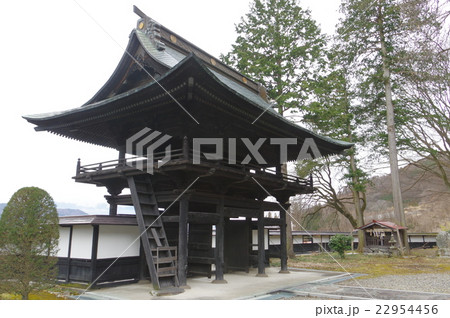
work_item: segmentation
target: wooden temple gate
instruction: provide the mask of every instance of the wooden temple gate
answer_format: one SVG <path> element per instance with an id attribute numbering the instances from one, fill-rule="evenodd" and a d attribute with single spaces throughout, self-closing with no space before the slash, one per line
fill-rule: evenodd
<path id="1" fill-rule="evenodd" d="M 310 193 L 314 190 L 311 179 L 305 180 L 281 173 L 281 165 L 287 161 L 295 161 L 303 155 L 313 157 L 337 154 L 349 148 L 352 144 L 320 136 L 292 123 L 275 112 L 263 86 L 220 62 L 212 56 L 134 8 L 140 18 L 131 34 L 126 51 L 113 74 L 101 89 L 84 106 L 63 112 L 23 117 L 36 126 L 36 131 L 49 131 L 65 137 L 118 150 L 118 160 L 86 165 L 78 163 L 75 181 L 105 187 L 109 194 L 106 199 L 110 205 L 109 215 L 116 215 L 118 205 L 134 206 L 149 274 L 155 289 L 185 285 L 188 273 L 210 275 L 214 264 L 215 282 L 225 282 L 224 271 L 234 269 L 246 270 L 251 265 L 258 265 L 258 275 L 265 276 L 264 226 L 280 227 L 281 253 L 281 272 L 287 272 L 286 233 L 286 210 L 289 206 L 289 197 L 297 194 Z M 252 228 L 258 231 L 258 244 L 257 255 L 253 255 L 249 232 Z M 213 137 L 221 141 L 221 145 L 203 144 L 202 148 L 194 147 L 197 140 L 207 141 Z M 279 211 L 278 219 L 264 218 L 264 211 Z M 278 202 L 264 201 L 269 195 L 275 197 Z M 215 248 L 212 248 L 212 234 L 215 230 Z M 153 143 L 155 136 L 166 138 Z M 130 189 L 130 194 L 122 194 L 124 189 Z M 223 154 L 215 157 L 220 147 Z M 170 160 L 161 164 L 169 154 Z M 314 147 L 303 147 L 307 143 Z M 126 154 L 138 156 L 130 158 Z"/>
<path id="2" fill-rule="evenodd" d="M 212 272 L 211 264 L 215 267 L 215 283 L 225 282 L 223 273 L 229 270 L 247 270 L 252 266 L 258 266 L 258 275 L 265 276 L 266 257 L 264 243 L 264 226 L 278 226 L 283 240 L 281 257 L 281 272 L 287 272 L 286 233 L 286 216 L 285 209 L 289 208 L 287 191 L 305 192 L 313 189 L 312 181 L 279 173 L 269 173 L 263 168 L 252 165 L 229 165 L 224 162 L 202 160 L 201 164 L 193 164 L 190 149 L 182 149 L 181 153 L 190 155 L 177 157 L 160 168 L 156 168 L 157 155 L 154 159 L 154 175 L 135 168 L 139 160 L 144 161 L 143 168 L 147 166 L 147 159 L 134 157 L 126 159 L 121 153 L 119 160 L 87 165 L 82 165 L 78 162 L 75 181 L 105 186 L 110 194 L 105 197 L 110 205 L 110 215 L 116 215 L 119 205 L 134 206 L 145 252 L 149 275 L 156 288 L 178 285 L 183 286 L 189 274 L 199 274 L 211 276 Z M 283 206 L 276 202 L 263 201 L 267 196 L 263 187 L 259 186 L 252 178 L 271 188 L 277 187 L 274 193 Z M 256 255 L 252 254 L 251 229 L 258 229 L 258 249 Z M 264 211 L 279 211 L 280 218 L 264 218 Z M 129 188 L 132 194 L 120 194 L 124 188 Z M 213 231 L 215 231 L 215 248 L 212 247 Z M 251 198 L 245 196 L 249 191 L 254 194 Z M 185 148 L 189 148 L 188 144 L 184 143 Z"/>

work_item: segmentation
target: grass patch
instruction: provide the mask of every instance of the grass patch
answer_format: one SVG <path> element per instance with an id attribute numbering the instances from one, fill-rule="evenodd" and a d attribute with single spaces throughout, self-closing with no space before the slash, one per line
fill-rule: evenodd
<path id="1" fill-rule="evenodd" d="M 346 271 L 354 273 L 362 273 L 368 275 L 360 278 L 371 278 L 386 275 L 401 275 L 446 272 L 450 272 L 450 258 L 437 257 L 437 248 L 425 250 L 419 249 L 412 250 L 411 255 L 403 257 L 389 257 L 377 254 L 372 255 L 364 254 L 347 254 L 345 259 L 340 259 L 337 253 L 332 253 L 333 257 L 339 262 L 339 264 L 326 253 L 322 253 L 302 255 L 288 261 L 288 267 L 322 270 L 339 271 Z"/>
<path id="2" fill-rule="evenodd" d="M 29 300 L 71 300 L 70 296 L 77 295 L 80 293 L 80 290 L 84 290 L 88 285 L 87 284 L 67 283 L 63 283 L 52 286 L 45 290 L 38 291 L 32 292 L 29 296 Z M 0 300 L 20 300 L 22 299 L 21 295 L 17 294 L 5 293 L 0 293 Z"/>
<path id="3" fill-rule="evenodd" d="M 67 283 L 63 282 L 65 283 L 59 283 L 58 286 L 65 287 L 65 288 L 69 288 L 82 289 L 82 290 L 86 289 L 89 285 L 90 284 L 78 283 Z M 91 288 L 92 289 L 93 289 L 92 285 Z"/>
<path id="4" fill-rule="evenodd" d="M 40 292 L 33 293 L 29 295 L 29 300 L 66 300 L 67 298 L 63 296 L 61 296 L 57 294 L 46 291 L 38 291 Z M 20 300 L 22 299 L 21 295 L 17 295 L 13 294 L 3 293 L 4 294 L 0 294 L 0 300 Z"/>

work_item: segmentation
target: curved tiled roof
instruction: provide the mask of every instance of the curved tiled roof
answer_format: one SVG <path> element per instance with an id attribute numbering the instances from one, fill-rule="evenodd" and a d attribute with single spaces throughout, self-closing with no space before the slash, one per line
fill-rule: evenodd
<path id="1" fill-rule="evenodd" d="M 160 83 L 169 83 L 175 78 L 181 76 L 182 70 L 190 67 L 196 70 L 197 75 L 204 78 L 206 82 L 215 83 L 223 88 L 223 91 L 242 101 L 238 107 L 240 112 L 252 115 L 246 116 L 255 119 L 260 115 L 260 121 L 270 121 L 272 126 L 282 131 L 284 126 L 285 137 L 312 137 L 319 141 L 326 154 L 338 153 L 351 147 L 353 144 L 319 135 L 288 120 L 273 110 L 272 105 L 261 92 L 260 86 L 246 77 L 213 58 L 208 54 L 169 30 L 161 26 L 161 38 L 155 42 L 155 35 L 151 36 L 143 30 L 135 29 L 131 34 L 127 48 L 118 66 L 110 78 L 94 97 L 83 106 L 63 111 L 42 114 L 23 116 L 27 121 L 37 125 L 36 130 L 47 130 L 63 136 L 109 147 L 117 148 L 117 143 L 113 141 L 111 136 L 101 137 L 102 132 L 86 126 L 90 122 L 94 123 L 114 117 L 127 116 L 127 109 L 133 108 L 140 96 L 148 96 L 154 93 L 156 88 L 160 86 L 165 90 Z M 145 51 L 148 59 L 162 72 L 157 79 L 149 76 L 145 83 L 121 93 L 116 89 L 127 80 L 133 65 L 143 68 L 141 51 Z M 246 126 L 251 124 L 241 119 Z M 150 19 L 147 23 L 157 23 Z"/>

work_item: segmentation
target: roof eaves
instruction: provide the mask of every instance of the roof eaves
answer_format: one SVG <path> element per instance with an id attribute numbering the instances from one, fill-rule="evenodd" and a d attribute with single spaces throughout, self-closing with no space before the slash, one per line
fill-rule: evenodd
<path id="1" fill-rule="evenodd" d="M 146 84 L 117 95 L 111 97 L 88 105 L 84 105 L 80 107 L 73 108 L 68 110 L 55 112 L 22 116 L 26 120 L 30 122 L 35 124 L 42 121 L 63 117 L 68 115 L 95 109 L 99 108 L 110 103 L 124 98 L 131 95 L 139 92 L 156 84 L 161 85 L 157 83 L 165 79 L 187 62 L 192 55 L 189 55 L 183 60 L 171 69 L 156 81 L 153 81 Z M 45 127 L 43 130 L 47 130 Z M 106 116 L 106 112 L 104 115 Z"/>
<path id="2" fill-rule="evenodd" d="M 245 87 L 221 74 L 212 70 L 202 62 L 199 58 L 194 55 L 194 58 L 205 71 L 214 79 L 220 84 L 228 90 L 231 90 L 235 94 L 239 96 L 243 99 L 261 109 L 263 117 L 267 113 L 271 116 L 275 117 L 283 121 L 296 129 L 298 129 L 305 133 L 309 134 L 314 137 L 346 149 L 350 148 L 355 144 L 347 142 L 334 139 L 324 136 L 319 135 L 290 121 L 275 111 L 271 109 L 272 105 L 264 100 L 262 97 L 257 94 L 253 93 Z M 237 89 L 238 86 L 241 89 Z M 251 93 L 254 96 L 250 96 Z"/>

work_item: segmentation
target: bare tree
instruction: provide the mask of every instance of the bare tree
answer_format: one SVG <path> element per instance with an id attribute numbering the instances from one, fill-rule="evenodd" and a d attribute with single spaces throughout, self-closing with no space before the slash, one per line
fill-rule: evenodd
<path id="1" fill-rule="evenodd" d="M 315 182 L 316 191 L 309 196 L 308 199 L 312 208 L 308 215 L 316 214 L 327 208 L 333 209 L 346 218 L 353 228 L 356 228 L 363 225 L 360 220 L 365 220 L 363 216 L 367 205 L 365 191 L 359 191 L 342 183 L 345 178 L 344 167 L 336 168 L 336 164 L 337 158 L 324 158 L 319 161 L 305 161 L 297 163 L 297 171 L 300 176 L 306 172 L 311 173 Z M 357 196 L 358 200 L 359 209 L 355 209 L 355 195 L 354 191 L 358 192 Z M 355 211 L 361 214 L 357 215 Z"/>
<path id="2" fill-rule="evenodd" d="M 416 28 L 416 32 L 412 34 L 410 44 L 400 61 L 403 65 L 401 93 L 403 97 L 403 118 L 400 128 L 402 152 L 402 157 L 411 164 L 423 170 L 431 173 L 441 178 L 445 185 L 450 189 L 450 52 L 450 25 L 448 18 L 450 14 L 449 1 L 428 0 L 426 10 L 427 14 L 434 17 L 434 23 Z M 412 25 L 420 24 L 420 15 L 425 9 L 410 5 L 404 7 L 407 16 L 414 17 L 408 22 Z"/>

